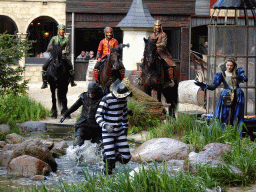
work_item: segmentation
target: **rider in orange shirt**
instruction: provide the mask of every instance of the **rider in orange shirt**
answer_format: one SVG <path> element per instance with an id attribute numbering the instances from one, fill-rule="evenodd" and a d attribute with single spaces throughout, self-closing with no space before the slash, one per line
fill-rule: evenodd
<path id="1" fill-rule="evenodd" d="M 110 48 L 118 48 L 119 45 L 117 40 L 113 38 L 113 30 L 111 27 L 107 27 L 104 29 L 105 37 L 104 39 L 100 41 L 100 43 L 98 47 L 96 59 L 97 59 L 97 62 L 94 67 L 94 80 L 97 81 L 100 68 L 103 68 L 107 58 L 106 56 L 110 54 Z M 125 69 L 121 61 L 119 63 L 119 67 L 120 71 L 121 79 L 123 79 L 125 74 Z"/>

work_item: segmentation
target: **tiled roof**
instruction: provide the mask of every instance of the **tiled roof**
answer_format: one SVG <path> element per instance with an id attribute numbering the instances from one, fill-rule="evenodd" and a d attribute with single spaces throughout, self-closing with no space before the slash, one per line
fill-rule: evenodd
<path id="1" fill-rule="evenodd" d="M 144 1 L 145 0 L 133 0 L 133 2 L 127 14 L 121 21 L 117 26 L 118 27 L 138 27 L 149 28 L 153 27 L 153 22 L 154 24 L 155 20 L 151 15 Z"/>

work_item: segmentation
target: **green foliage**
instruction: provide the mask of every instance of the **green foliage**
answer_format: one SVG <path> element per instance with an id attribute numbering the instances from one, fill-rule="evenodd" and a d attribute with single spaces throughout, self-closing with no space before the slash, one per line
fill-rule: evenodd
<path id="1" fill-rule="evenodd" d="M 22 79 L 22 73 L 24 72 L 25 68 L 20 67 L 14 60 L 19 61 L 22 57 L 26 56 L 27 51 L 31 48 L 31 42 L 30 42 L 26 40 L 23 41 L 19 38 L 14 35 L 11 35 L 3 33 L 5 34 L 0 34 L 0 83 L 1 81 L 0 88 L 0 94 L 3 94 L 8 89 L 17 90 L 19 87 L 19 83 Z M 23 81 L 22 85 L 25 86 L 27 83 L 27 81 Z"/>
<path id="2" fill-rule="evenodd" d="M 4 92 L 4 94 L 0 96 L 0 124 L 7 124 L 11 125 L 11 133 L 15 132 L 15 133 L 19 134 L 19 130 L 17 126 L 16 125 L 17 122 L 22 122 L 26 121 L 31 120 L 37 121 L 44 118 L 50 114 L 49 110 L 46 110 L 41 104 L 34 101 L 29 98 L 25 91 L 24 87 L 20 86 L 20 87 L 14 90 L 8 89 Z M 0 136 L 0 140 L 4 140 L 5 136 L 10 133 L 1 133 Z"/>
<path id="3" fill-rule="evenodd" d="M 85 181 L 74 184 L 69 184 L 62 182 L 58 189 L 52 190 L 58 192 L 58 191 L 65 192 L 63 191 L 74 192 L 95 192 L 100 191 L 108 192 L 106 191 L 127 192 L 140 192 L 144 191 L 153 192 L 159 191 L 160 192 L 173 191 L 178 192 L 187 191 L 191 192 L 195 191 L 206 191 L 205 188 L 206 188 L 202 181 L 200 177 L 194 177 L 189 174 L 184 174 L 181 172 L 175 175 L 171 175 L 168 171 L 166 163 L 164 163 L 158 167 L 156 164 L 153 166 L 149 166 L 145 169 L 143 165 L 137 174 L 136 172 L 133 177 L 129 175 L 129 171 L 123 172 L 119 172 L 112 176 L 102 176 L 101 174 L 90 176 L 89 172 L 84 172 Z M 39 189 L 35 191 L 40 191 Z"/>
<path id="4" fill-rule="evenodd" d="M 129 116 L 128 114 L 129 128 L 128 133 L 138 133 L 142 131 L 143 130 L 148 130 L 152 127 L 156 126 L 157 125 L 161 122 L 158 118 L 152 117 L 149 115 L 145 115 L 143 104 L 142 102 L 139 102 L 131 98 L 129 98 L 127 106 L 128 109 L 133 111 L 133 116 Z"/>

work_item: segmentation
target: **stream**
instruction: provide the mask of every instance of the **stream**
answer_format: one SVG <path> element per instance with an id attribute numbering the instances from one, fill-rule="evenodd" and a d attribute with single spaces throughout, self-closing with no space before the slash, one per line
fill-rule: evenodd
<path id="1" fill-rule="evenodd" d="M 55 159 L 58 165 L 57 173 L 50 172 L 52 173 L 46 177 L 47 179 L 43 181 L 34 181 L 30 178 L 22 177 L 15 177 L 7 175 L 7 168 L 0 166 L 0 192 L 9 192 L 18 191 L 18 189 L 24 189 L 26 190 L 34 188 L 41 188 L 43 183 L 48 189 L 55 188 L 59 186 L 61 182 L 73 183 L 85 180 L 84 179 L 84 171 L 88 171 L 89 175 L 98 174 L 102 174 L 103 165 L 102 157 L 102 153 L 99 153 L 97 149 L 97 144 L 93 144 L 87 141 L 85 141 L 84 145 L 80 147 L 74 147 L 72 146 L 75 133 L 74 128 L 66 126 L 62 127 L 49 125 L 51 126 L 47 126 L 47 131 L 43 133 L 33 133 L 29 135 L 21 135 L 27 137 L 36 137 L 40 139 L 47 139 L 52 140 L 56 143 L 61 140 L 65 140 L 69 146 L 67 149 L 67 154 Z M 138 163 L 130 161 L 128 164 L 124 165 L 117 163 L 114 173 L 118 170 L 122 170 L 126 169 L 131 170 L 138 166 Z M 136 147 L 135 143 L 130 142 L 130 150 L 133 151 Z"/>

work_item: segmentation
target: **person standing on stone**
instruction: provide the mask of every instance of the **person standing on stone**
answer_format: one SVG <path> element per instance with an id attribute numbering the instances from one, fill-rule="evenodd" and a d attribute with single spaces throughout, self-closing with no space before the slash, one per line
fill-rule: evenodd
<path id="1" fill-rule="evenodd" d="M 110 53 L 110 49 L 113 48 L 118 48 L 119 45 L 118 42 L 113 36 L 114 35 L 113 30 L 111 27 L 105 27 L 104 31 L 105 37 L 104 39 L 100 41 L 98 48 L 96 57 L 97 61 L 97 62 L 94 67 L 94 80 L 96 81 L 98 80 L 98 76 L 100 69 L 102 69 L 107 60 L 107 57 Z M 125 75 L 125 69 L 121 61 L 119 63 L 119 72 L 120 70 L 121 79 L 123 79 Z"/>
<path id="2" fill-rule="evenodd" d="M 118 78 L 110 87 L 111 92 L 103 97 L 100 103 L 95 116 L 97 122 L 102 129 L 102 142 L 104 149 L 104 164 L 105 162 L 104 170 L 105 174 L 112 174 L 112 171 L 117 161 L 123 164 L 130 162 L 131 154 L 129 149 L 129 145 L 127 139 L 128 122 L 127 111 L 127 97 L 131 95 L 131 90 L 130 92 L 123 82 L 122 83 Z"/>
<path id="3" fill-rule="evenodd" d="M 71 87 L 76 86 L 76 84 L 74 81 L 74 70 L 71 61 L 66 58 L 68 57 L 66 57 L 69 53 L 70 46 L 69 45 L 69 39 L 65 37 L 64 36 L 66 28 L 66 26 L 62 24 L 61 24 L 59 25 L 58 26 L 58 34 L 57 36 L 53 36 L 50 41 L 47 48 L 47 51 L 51 52 L 52 47 L 59 44 L 61 46 L 62 50 L 63 59 L 66 60 L 67 66 L 66 66 L 70 73 L 70 75 Z M 42 68 L 42 74 L 43 84 L 41 88 L 42 89 L 48 88 L 47 87 L 47 75 L 46 77 L 48 67 L 50 63 L 52 60 L 51 55 L 46 61 Z"/>
<path id="4" fill-rule="evenodd" d="M 81 106 L 83 106 L 82 108 L 82 112 L 80 117 L 77 121 L 75 125 L 76 132 L 76 136 L 73 145 L 76 146 L 76 145 L 80 146 L 84 144 L 84 140 L 91 140 L 92 143 L 101 143 L 101 135 L 102 133 L 101 128 L 97 123 L 95 119 L 95 115 L 99 104 L 103 96 L 103 94 L 102 90 L 96 82 L 90 82 L 88 86 L 88 91 L 81 94 L 78 99 L 63 115 L 60 120 L 61 124 L 65 119 L 65 118 L 75 111 Z"/>
<path id="5" fill-rule="evenodd" d="M 237 63 L 235 59 L 229 58 L 223 63 L 219 65 L 221 72 L 214 75 L 214 79 L 212 85 L 208 85 L 202 82 L 196 81 L 195 80 L 195 84 L 201 87 L 201 89 L 215 90 L 223 82 L 224 88 L 220 94 L 216 107 L 214 114 L 215 118 L 219 119 L 223 130 L 226 125 L 231 125 L 240 129 L 241 129 L 239 137 L 242 137 L 242 124 L 244 121 L 244 102 L 245 102 L 243 90 L 239 86 L 240 83 L 243 83 L 249 81 L 245 75 L 245 71 L 241 68 L 237 68 Z"/>

